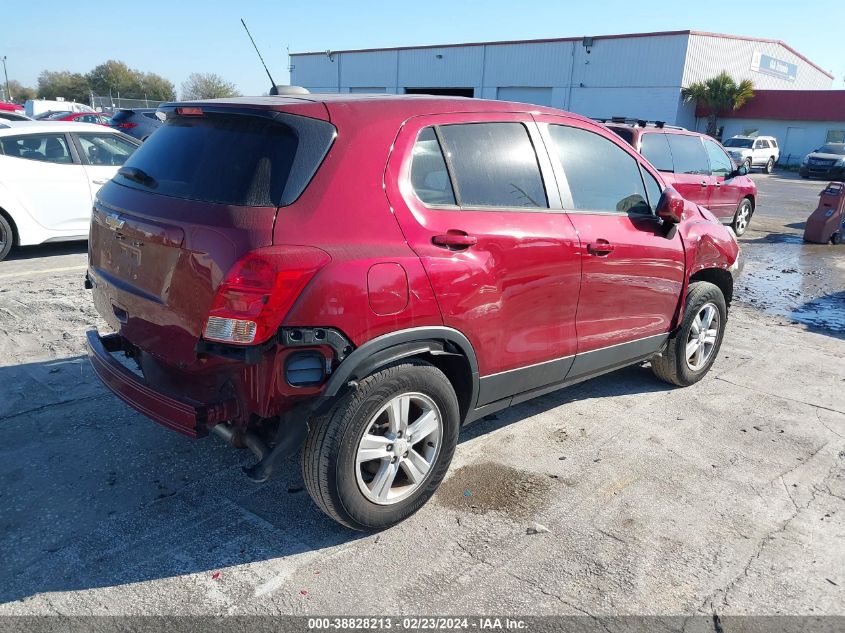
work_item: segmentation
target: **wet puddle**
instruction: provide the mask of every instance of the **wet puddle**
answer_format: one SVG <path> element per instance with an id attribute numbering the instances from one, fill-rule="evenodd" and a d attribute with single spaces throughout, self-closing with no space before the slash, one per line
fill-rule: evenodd
<path id="1" fill-rule="evenodd" d="M 502 512 L 514 518 L 524 518 L 531 515 L 543 502 L 552 485 L 551 479 L 542 475 L 517 469 L 497 463 L 489 462 L 465 466 L 456 470 L 442 484 L 435 497 L 442 504 L 453 509 L 482 514 L 493 511 Z"/>
<path id="2" fill-rule="evenodd" d="M 780 316 L 818 331 L 823 331 L 845 339 L 845 246 L 805 244 L 800 235 L 785 233 L 743 242 L 744 268 L 736 284 L 735 299 L 766 312 Z"/>

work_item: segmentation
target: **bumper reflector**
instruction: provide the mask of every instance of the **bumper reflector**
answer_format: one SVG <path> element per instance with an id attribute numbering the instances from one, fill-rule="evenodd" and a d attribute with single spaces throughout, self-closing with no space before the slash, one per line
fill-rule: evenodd
<path id="1" fill-rule="evenodd" d="M 255 338 L 257 326 L 255 322 L 252 321 L 210 316 L 207 321 L 204 332 L 204 338 L 214 341 L 223 342 L 245 344 L 252 343 Z"/>

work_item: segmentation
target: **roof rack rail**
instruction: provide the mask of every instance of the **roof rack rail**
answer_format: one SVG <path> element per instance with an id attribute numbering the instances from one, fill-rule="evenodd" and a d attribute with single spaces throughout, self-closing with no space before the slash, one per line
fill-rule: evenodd
<path id="1" fill-rule="evenodd" d="M 633 127 L 654 127 L 660 129 L 667 128 L 665 129 L 687 130 L 684 127 L 666 124 L 664 121 L 654 120 L 649 120 L 619 116 L 614 116 L 609 118 L 605 117 L 597 117 L 593 119 L 596 121 L 604 124 L 609 123 L 621 123 L 630 125 Z"/>

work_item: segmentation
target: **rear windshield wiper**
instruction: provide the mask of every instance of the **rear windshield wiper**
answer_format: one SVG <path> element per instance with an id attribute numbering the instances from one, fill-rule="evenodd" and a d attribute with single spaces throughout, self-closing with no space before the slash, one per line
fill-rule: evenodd
<path id="1" fill-rule="evenodd" d="M 154 178 L 141 169 L 134 167 L 123 167 L 118 170 L 118 174 L 128 179 L 143 185 L 149 188 L 155 188 L 158 183 Z"/>

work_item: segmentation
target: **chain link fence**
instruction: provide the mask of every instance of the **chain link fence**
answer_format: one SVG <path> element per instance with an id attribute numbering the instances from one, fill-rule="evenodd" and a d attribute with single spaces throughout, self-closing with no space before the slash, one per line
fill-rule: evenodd
<path id="1" fill-rule="evenodd" d="M 156 108 L 164 102 L 155 100 L 143 99 L 125 98 L 109 96 L 101 96 L 91 95 L 91 106 L 96 110 L 111 110 L 141 108 Z"/>

